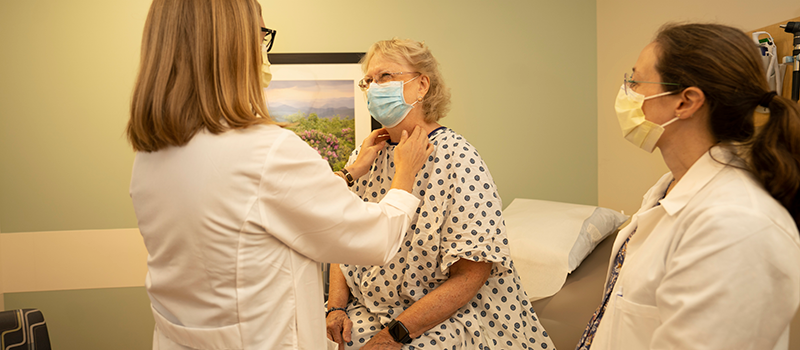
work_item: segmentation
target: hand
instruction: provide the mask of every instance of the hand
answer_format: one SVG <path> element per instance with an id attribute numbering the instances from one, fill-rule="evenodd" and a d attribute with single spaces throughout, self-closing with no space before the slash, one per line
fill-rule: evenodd
<path id="1" fill-rule="evenodd" d="M 385 328 L 371 338 L 364 346 L 359 349 L 364 350 L 398 350 L 402 349 L 403 344 L 396 342 L 391 336 L 388 332 L 388 328 Z"/>
<path id="2" fill-rule="evenodd" d="M 355 179 L 357 179 L 366 174 L 377 156 L 378 152 L 384 148 L 385 141 L 389 140 L 389 133 L 384 127 L 373 131 L 362 143 L 361 147 L 356 159 L 347 169 Z"/>
<path id="3" fill-rule="evenodd" d="M 433 145 L 429 142 L 427 137 L 419 126 L 416 126 L 410 137 L 404 129 L 400 140 L 394 152 L 394 161 L 396 169 L 396 175 L 391 188 L 398 188 L 403 189 L 409 192 L 413 189 L 413 181 L 416 174 L 425 164 L 434 149 Z"/>
<path id="4" fill-rule="evenodd" d="M 345 343 L 351 342 L 352 330 L 352 322 L 344 311 L 336 310 L 337 311 L 330 312 L 326 318 L 327 334 L 327 338 L 339 344 L 339 350 L 345 350 Z"/>

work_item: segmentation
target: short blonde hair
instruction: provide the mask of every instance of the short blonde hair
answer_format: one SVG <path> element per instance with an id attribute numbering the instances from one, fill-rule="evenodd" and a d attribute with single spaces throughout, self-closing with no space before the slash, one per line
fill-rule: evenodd
<path id="1" fill-rule="evenodd" d="M 374 55 L 378 53 L 390 60 L 399 63 L 405 63 L 411 66 L 416 71 L 429 77 L 430 81 L 429 91 L 422 102 L 422 109 L 426 122 L 435 122 L 446 116 L 450 108 L 450 90 L 445 84 L 439 68 L 439 64 L 425 43 L 407 39 L 394 38 L 390 40 L 379 41 L 373 44 L 361 61 L 362 69 L 366 74 L 369 62 Z"/>
<path id="2" fill-rule="evenodd" d="M 127 135 L 135 151 L 154 152 L 169 146 L 182 146 L 189 142 L 196 133 L 204 129 L 216 134 L 232 129 L 241 129 L 257 124 L 273 123 L 268 114 L 260 82 L 261 51 L 260 22 L 260 5 L 254 0 L 154 0 L 147 16 L 142 41 L 140 66 L 133 93 Z"/>

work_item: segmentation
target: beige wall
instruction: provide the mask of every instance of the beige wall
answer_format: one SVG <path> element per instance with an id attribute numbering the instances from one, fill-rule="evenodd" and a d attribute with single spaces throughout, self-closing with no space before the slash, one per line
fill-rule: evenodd
<path id="1" fill-rule="evenodd" d="M 651 41 L 656 30 L 667 21 L 708 21 L 731 25 L 749 31 L 800 15 L 800 4 L 795 0 L 754 1 L 750 0 L 701 0 L 649 1 L 615 0 L 611 1 L 597 1 L 597 31 L 598 53 L 597 57 L 598 141 L 598 193 L 599 205 L 621 210 L 631 214 L 638 210 L 643 195 L 667 169 L 657 149 L 652 155 L 640 150 L 623 139 L 614 113 L 614 100 L 623 78 L 623 74 L 630 71 L 643 47 Z M 780 33 L 770 33 L 774 36 L 790 34 Z"/>

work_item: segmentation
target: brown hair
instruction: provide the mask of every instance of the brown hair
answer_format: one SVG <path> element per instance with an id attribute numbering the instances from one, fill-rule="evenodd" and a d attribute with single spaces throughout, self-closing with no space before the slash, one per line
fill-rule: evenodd
<path id="1" fill-rule="evenodd" d="M 215 134 L 231 129 L 241 129 L 257 124 L 273 123 L 267 112 L 260 81 L 261 52 L 260 21 L 260 6 L 255 0 L 154 0 L 147 16 L 142 41 L 140 66 L 133 92 L 127 136 L 135 151 L 154 152 L 169 146 L 182 146 L 189 142 L 194 135 L 203 129 Z"/>
<path id="2" fill-rule="evenodd" d="M 407 63 L 416 71 L 430 78 L 430 88 L 422 103 L 422 109 L 426 122 L 435 122 L 446 116 L 450 106 L 450 91 L 445 84 L 439 68 L 439 64 L 427 46 L 422 42 L 406 39 L 394 38 L 390 40 L 379 41 L 373 44 L 361 61 L 362 70 L 366 73 L 370 59 L 377 53 L 397 63 Z"/>
<path id="3" fill-rule="evenodd" d="M 756 44 L 742 30 L 718 24 L 667 24 L 661 28 L 655 40 L 658 58 L 656 69 L 660 74 L 662 81 L 677 83 L 684 87 L 694 86 L 702 90 L 705 95 L 709 113 L 709 126 L 712 134 L 721 144 L 735 146 L 747 163 L 747 169 L 754 174 L 772 196 L 786 207 L 794 218 L 796 224 L 800 223 L 800 199 L 797 192 L 800 187 L 800 112 L 795 102 L 770 92 Z M 759 103 L 769 107 L 769 118 L 765 125 L 757 129 L 754 123 L 754 112 Z M 668 90 L 681 89 L 675 86 L 668 86 Z"/>

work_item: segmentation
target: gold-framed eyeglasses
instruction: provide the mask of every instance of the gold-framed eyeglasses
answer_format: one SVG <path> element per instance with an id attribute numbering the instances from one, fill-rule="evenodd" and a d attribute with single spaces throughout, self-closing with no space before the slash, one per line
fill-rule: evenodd
<path id="1" fill-rule="evenodd" d="M 271 49 L 273 45 L 275 37 L 277 31 L 272 29 L 261 27 L 261 31 L 263 38 L 263 43 L 266 47 L 268 53 Z"/>
<path id="2" fill-rule="evenodd" d="M 395 76 L 407 74 L 422 74 L 418 72 L 384 72 L 378 74 L 377 78 L 366 76 L 359 81 L 358 84 L 362 91 L 367 91 L 371 83 L 375 82 L 377 84 L 384 84 L 393 80 Z"/>
<path id="3" fill-rule="evenodd" d="M 626 94 L 636 86 L 643 83 L 648 84 L 658 84 L 676 86 L 680 87 L 682 84 L 675 83 L 657 82 L 637 81 L 628 76 L 628 73 L 624 73 L 624 80 L 623 84 Z"/>

